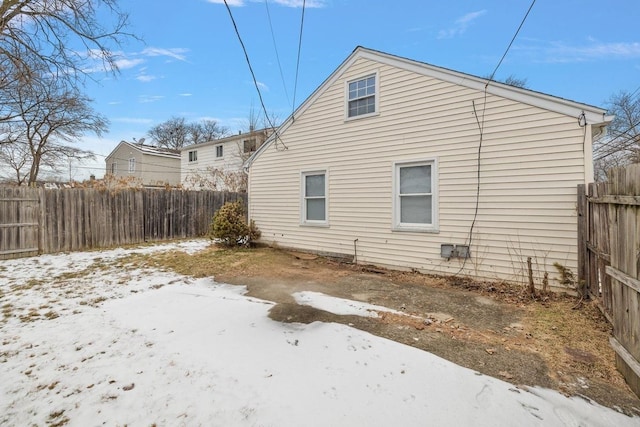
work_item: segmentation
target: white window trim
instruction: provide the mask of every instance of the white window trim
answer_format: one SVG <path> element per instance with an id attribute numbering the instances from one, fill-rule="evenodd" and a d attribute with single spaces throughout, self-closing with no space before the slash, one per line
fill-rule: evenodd
<path id="1" fill-rule="evenodd" d="M 393 208 L 392 221 L 392 231 L 401 231 L 418 232 L 439 233 L 439 198 L 438 183 L 439 167 L 437 158 L 428 158 L 426 159 L 399 161 L 394 161 L 392 167 L 393 185 L 392 204 Z M 400 221 L 400 198 L 399 194 L 400 178 L 400 167 L 424 165 L 427 164 L 432 165 L 432 173 L 431 177 L 432 183 L 432 224 L 425 225 L 423 224 L 402 224 Z"/>
<path id="2" fill-rule="evenodd" d="M 215 154 L 215 158 L 218 159 L 223 159 L 224 157 L 225 151 L 224 144 L 219 144 L 215 146 L 215 150 L 216 150 Z M 220 156 L 217 155 L 218 151 L 218 147 L 222 147 L 222 155 Z"/>
<path id="3" fill-rule="evenodd" d="M 135 157 L 132 157 L 128 159 L 128 172 L 131 173 L 135 173 L 136 165 L 136 161 Z"/>
<path id="4" fill-rule="evenodd" d="M 329 227 L 329 172 L 328 167 L 324 169 L 306 170 L 300 172 L 300 226 Z M 306 217 L 305 190 L 305 177 L 309 175 L 317 175 L 320 174 L 325 174 L 325 221 L 311 220 L 307 220 Z"/>
<path id="5" fill-rule="evenodd" d="M 379 90 L 380 84 L 379 73 L 377 69 L 376 71 L 345 81 L 344 88 L 344 118 L 345 122 L 370 117 L 376 116 L 380 114 L 379 105 L 380 94 Z M 349 85 L 350 83 L 368 78 L 374 76 L 375 78 L 375 92 L 374 96 L 375 104 L 375 112 L 361 115 L 357 115 L 352 117 L 349 116 Z"/>
<path id="6" fill-rule="evenodd" d="M 111 165 L 110 172 L 113 176 L 114 175 L 117 173 L 117 162 L 111 162 Z"/>
<path id="7" fill-rule="evenodd" d="M 188 163 L 195 163 L 198 161 L 197 150 L 189 150 L 188 153 Z M 191 153 L 195 153 L 195 155 L 193 156 L 191 156 Z M 194 161 L 193 159 L 192 161 L 192 157 L 195 157 Z"/>

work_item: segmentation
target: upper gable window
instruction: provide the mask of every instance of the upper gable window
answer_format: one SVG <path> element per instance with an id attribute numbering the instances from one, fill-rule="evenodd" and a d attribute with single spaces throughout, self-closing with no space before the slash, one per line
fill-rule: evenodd
<path id="1" fill-rule="evenodd" d="M 375 74 L 361 79 L 348 82 L 347 107 L 347 117 L 351 118 L 373 114 L 377 112 L 377 75 Z"/>
<path id="2" fill-rule="evenodd" d="M 257 147 L 257 143 L 255 139 L 252 139 L 248 140 L 244 140 L 243 143 L 243 152 L 246 153 L 251 153 L 255 151 Z"/>

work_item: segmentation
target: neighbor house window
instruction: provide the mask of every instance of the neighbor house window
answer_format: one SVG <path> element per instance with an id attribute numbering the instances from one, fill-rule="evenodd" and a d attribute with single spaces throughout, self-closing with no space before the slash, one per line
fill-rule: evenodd
<path id="1" fill-rule="evenodd" d="M 377 110 L 377 102 L 376 97 L 377 87 L 376 83 L 377 79 L 377 75 L 373 75 L 357 80 L 348 82 L 347 107 L 347 117 L 350 118 L 361 116 L 374 114 Z"/>
<path id="2" fill-rule="evenodd" d="M 129 173 L 131 173 L 135 172 L 135 168 L 136 160 L 135 158 L 130 158 L 129 161 Z"/>
<path id="3" fill-rule="evenodd" d="M 248 153 L 256 151 L 257 146 L 255 138 L 250 140 L 244 140 L 243 143 L 243 149 L 244 153 Z"/>
<path id="4" fill-rule="evenodd" d="M 437 201 L 436 160 L 431 160 L 406 163 L 395 163 L 394 168 L 394 229 L 398 230 L 421 231 L 437 231 Z"/>
<path id="5" fill-rule="evenodd" d="M 223 157 L 223 145 L 220 145 L 216 146 L 216 157 L 219 158 Z"/>
<path id="6" fill-rule="evenodd" d="M 302 203 L 301 219 L 302 224 L 311 225 L 328 225 L 327 210 L 327 175 L 326 171 L 315 171 L 313 172 L 303 172 L 301 182 Z"/>
<path id="7" fill-rule="evenodd" d="M 193 150 L 188 152 L 188 160 L 189 162 L 193 162 L 197 161 L 197 150 Z"/>
<path id="8" fill-rule="evenodd" d="M 112 161 L 110 171 L 112 175 L 115 175 L 117 171 L 117 163 Z"/>

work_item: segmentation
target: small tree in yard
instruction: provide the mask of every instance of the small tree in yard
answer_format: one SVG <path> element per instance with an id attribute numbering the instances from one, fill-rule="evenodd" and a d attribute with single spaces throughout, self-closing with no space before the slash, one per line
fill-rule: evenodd
<path id="1" fill-rule="evenodd" d="M 220 244 L 228 247 L 232 247 L 240 245 L 245 246 L 249 246 L 251 242 L 259 239 L 261 234 L 252 219 L 248 225 L 245 219 L 245 209 L 241 201 L 235 202 L 228 202 L 215 213 L 211 226 L 210 233 L 210 238 L 217 239 Z"/>

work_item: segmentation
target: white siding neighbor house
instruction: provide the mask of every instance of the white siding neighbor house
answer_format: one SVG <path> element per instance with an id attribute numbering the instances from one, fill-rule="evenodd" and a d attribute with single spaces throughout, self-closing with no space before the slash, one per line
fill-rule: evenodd
<path id="1" fill-rule="evenodd" d="M 145 186 L 155 186 L 176 185 L 180 184 L 180 153 L 174 150 L 136 143 L 121 141 L 111 153 L 106 158 L 106 174 L 118 178 L 128 178 L 141 183 Z"/>
<path id="2" fill-rule="evenodd" d="M 358 47 L 264 144 L 245 164 L 249 172 L 249 214 L 263 233 L 261 241 L 281 247 L 349 257 L 357 262 L 437 274 L 519 282 L 527 278 L 527 257 L 531 257 L 536 284 L 541 284 L 546 273 L 550 287 L 562 287 L 556 263 L 577 273 L 577 185 L 592 181 L 592 141 L 612 119 L 603 109 L 504 84 L 372 50 Z"/>
<path id="3" fill-rule="evenodd" d="M 242 168 L 243 164 L 265 141 L 269 134 L 267 129 L 260 129 L 198 144 L 188 146 L 181 148 L 181 184 L 188 189 L 209 189 L 221 191 L 246 191 L 246 175 Z"/>

